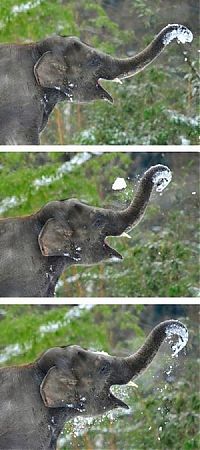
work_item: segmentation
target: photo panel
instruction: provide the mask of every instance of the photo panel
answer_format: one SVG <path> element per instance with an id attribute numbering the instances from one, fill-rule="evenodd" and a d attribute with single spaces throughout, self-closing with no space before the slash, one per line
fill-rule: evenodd
<path id="1" fill-rule="evenodd" d="M 127 305 L 124 298 L 124 303 L 120 305 L 99 304 L 75 305 L 2 305 L 0 315 L 0 340 L 1 344 L 0 363 L 0 385 L 1 407 L 0 438 L 4 449 L 19 448 L 37 450 L 39 443 L 49 449 L 52 442 L 61 450 L 91 449 L 122 450 L 152 448 L 156 450 L 170 448 L 182 449 L 187 447 L 198 448 L 198 401 L 199 379 L 198 363 L 199 345 L 198 333 L 199 327 L 199 305 L 171 304 Z"/>
<path id="2" fill-rule="evenodd" d="M 1 254 L 0 293 L 1 297 L 36 297 L 73 298 L 116 298 L 148 297 L 155 298 L 178 298 L 197 297 L 199 286 L 198 258 L 199 176 L 199 153 L 194 151 L 181 151 L 183 147 L 178 147 L 176 152 L 169 152 L 164 145 L 161 151 L 148 151 L 141 147 L 137 150 L 133 147 L 124 151 L 105 151 L 83 146 L 82 151 L 34 152 L 0 152 L 1 171 L 0 186 L 1 195 L 0 208 L 0 236 Z"/>
<path id="3" fill-rule="evenodd" d="M 181 1 L 175 0 L 172 6 L 170 1 L 147 2 L 147 0 L 136 2 L 127 0 L 90 2 L 70 0 L 66 2 L 54 1 L 43 1 L 1 0 L 0 71 L 1 78 L 0 89 L 0 145 L 74 145 L 193 145 L 198 144 L 198 47 L 199 22 L 198 5 L 188 0 Z"/>

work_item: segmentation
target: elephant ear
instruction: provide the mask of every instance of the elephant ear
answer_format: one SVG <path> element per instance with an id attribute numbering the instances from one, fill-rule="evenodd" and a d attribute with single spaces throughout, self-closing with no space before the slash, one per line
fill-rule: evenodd
<path id="1" fill-rule="evenodd" d="M 77 381 L 73 375 L 70 370 L 62 370 L 53 365 L 48 371 L 40 386 L 40 393 L 42 398 L 45 405 L 50 408 L 65 407 L 73 408 L 77 409 L 77 401 L 75 397 L 75 393 L 76 389 L 75 388 Z"/>
<path id="2" fill-rule="evenodd" d="M 48 51 L 43 54 L 37 62 L 34 67 L 34 74 L 38 84 L 45 88 L 56 88 L 60 90 L 64 90 L 65 86 L 67 83 L 67 77 L 66 75 L 67 71 L 67 67 L 65 62 L 63 58 L 58 56 L 53 55 L 52 51 Z"/>
<path id="3" fill-rule="evenodd" d="M 57 220 L 52 218 L 47 220 L 40 233 L 38 237 L 39 246 L 43 256 L 66 256 L 73 257 L 73 247 L 71 237 L 73 233 L 68 224 L 63 225 Z"/>

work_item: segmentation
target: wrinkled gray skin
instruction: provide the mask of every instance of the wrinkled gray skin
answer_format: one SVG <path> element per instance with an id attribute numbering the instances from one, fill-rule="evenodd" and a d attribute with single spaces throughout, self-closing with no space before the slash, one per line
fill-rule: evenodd
<path id="1" fill-rule="evenodd" d="M 47 351 L 32 364 L 16 367 L 0 368 L 0 450 L 55 450 L 58 437 L 63 428 L 66 421 L 79 415 L 84 416 L 92 416 L 100 415 L 119 407 L 128 409 L 127 405 L 111 393 L 110 389 L 112 385 L 123 385 L 140 375 L 151 362 L 165 338 L 167 329 L 175 324 L 185 328 L 181 322 L 174 320 L 168 320 L 157 325 L 149 335 L 141 348 L 133 355 L 126 357 L 117 357 L 84 349 L 76 345 L 52 348 Z"/>
<path id="2" fill-rule="evenodd" d="M 135 197 L 129 206 L 123 210 L 106 209 L 89 206 L 75 199 L 59 201 L 53 201 L 47 204 L 35 214 L 19 218 L 0 219 L 0 297 L 49 297 L 54 295 L 55 287 L 58 279 L 65 267 L 76 264 L 80 265 L 90 265 L 114 258 L 122 259 L 121 255 L 109 246 L 105 240 L 107 236 L 117 236 L 130 229 L 138 223 L 142 216 L 149 201 L 154 184 L 152 180 L 156 174 L 160 174 L 157 185 L 161 184 L 170 171 L 166 166 L 156 165 L 147 170 L 139 182 Z"/>
<path id="3" fill-rule="evenodd" d="M 0 44 L 0 144 L 8 145 L 39 144 L 39 133 L 44 129 L 49 115 L 57 103 L 63 101 L 82 103 L 100 99 L 112 101 L 111 96 L 100 86 L 99 79 L 111 80 L 127 78 L 142 70 L 158 56 L 166 45 L 165 38 L 168 33 L 177 29 L 178 25 L 173 24 L 164 28 L 144 51 L 133 57 L 125 59 L 114 58 L 91 47 L 75 37 L 54 36 L 39 42 L 21 45 L 7 44 Z M 181 26 L 183 31 L 187 27 Z"/>

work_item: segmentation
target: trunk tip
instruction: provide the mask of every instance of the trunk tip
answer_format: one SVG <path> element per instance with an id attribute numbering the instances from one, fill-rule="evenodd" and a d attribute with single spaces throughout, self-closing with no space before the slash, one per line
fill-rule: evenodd
<path id="1" fill-rule="evenodd" d="M 178 43 L 182 43 L 183 44 L 187 43 L 191 43 L 193 39 L 193 33 L 186 26 L 179 24 L 168 24 L 160 33 L 164 32 L 164 35 L 162 40 L 164 47 L 172 42 L 172 40 L 176 39 Z"/>
<path id="2" fill-rule="evenodd" d="M 152 178 L 152 181 L 156 188 L 157 193 L 158 192 L 162 192 L 172 180 L 172 173 L 170 169 L 166 166 L 162 166 L 162 165 L 157 169 Z"/>
<path id="3" fill-rule="evenodd" d="M 171 320 L 170 322 L 169 320 L 165 329 L 166 338 L 167 338 L 171 344 L 171 341 L 173 336 L 177 336 L 178 338 L 176 342 L 172 346 L 172 352 L 173 350 L 172 356 L 178 356 L 178 354 L 186 345 L 188 341 L 188 331 L 186 327 L 183 323 L 179 321 Z"/>

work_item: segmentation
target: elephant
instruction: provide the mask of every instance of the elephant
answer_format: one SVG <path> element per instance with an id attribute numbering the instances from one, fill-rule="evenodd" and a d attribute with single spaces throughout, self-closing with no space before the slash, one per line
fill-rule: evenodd
<path id="1" fill-rule="evenodd" d="M 92 417 L 104 414 L 113 409 L 120 408 L 129 409 L 128 405 L 114 395 L 109 388 L 114 385 L 124 385 L 141 374 L 150 364 L 164 340 L 168 336 L 176 335 L 180 337 L 187 336 L 187 328 L 177 320 L 167 320 L 158 324 L 151 332 L 142 346 L 135 354 L 124 357 L 111 356 L 106 353 L 87 350 L 77 345 L 72 345 L 50 348 L 32 363 L 20 366 L 5 367 L 0 369 L 0 450 L 55 450 L 58 438 L 64 426 L 65 422 L 78 416 L 88 416 Z"/>
<path id="2" fill-rule="evenodd" d="M 55 35 L 35 43 L 21 44 L 0 44 L 0 145 L 39 145 L 39 135 L 46 125 L 50 114 L 57 103 L 63 101 L 79 103 L 89 102 L 100 99 L 112 101 L 112 96 L 100 85 L 100 79 L 113 80 L 127 78 L 142 70 L 155 59 L 170 42 L 175 39 L 183 43 L 192 41 L 193 36 L 190 30 L 183 25 L 171 24 L 161 30 L 151 43 L 141 52 L 135 56 L 123 59 L 110 56 L 81 41 L 80 38 Z"/>
<path id="3" fill-rule="evenodd" d="M 90 265 L 113 259 L 122 259 L 121 255 L 114 249 L 110 247 L 106 241 L 106 236 L 120 236 L 125 230 L 129 230 L 139 222 L 144 213 L 154 186 L 160 191 L 171 181 L 171 170 L 166 166 L 159 164 L 149 168 L 141 178 L 134 198 L 128 207 L 121 210 L 108 209 L 90 206 L 76 199 L 70 199 L 50 201 L 34 214 L 23 217 L 0 219 L 0 297 L 49 297 L 54 296 L 56 283 L 64 268 L 73 265 Z"/>

